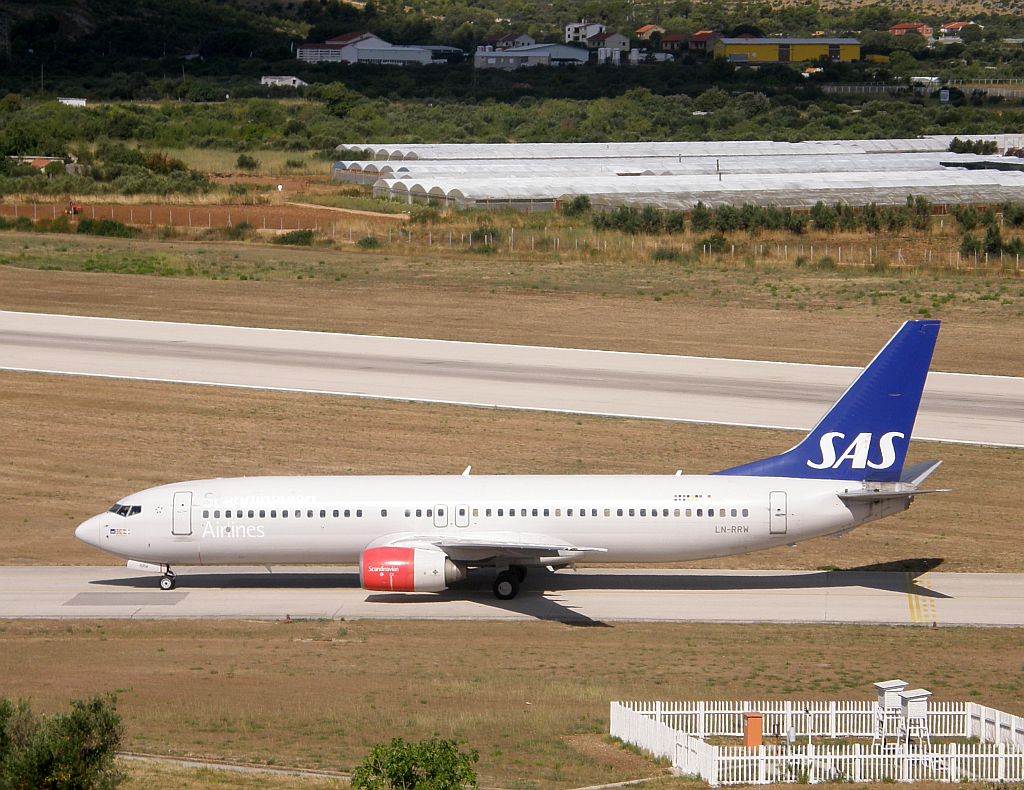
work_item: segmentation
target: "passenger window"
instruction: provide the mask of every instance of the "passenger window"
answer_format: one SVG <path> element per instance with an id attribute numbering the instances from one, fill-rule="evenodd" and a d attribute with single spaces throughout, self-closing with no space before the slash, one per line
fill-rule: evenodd
<path id="1" fill-rule="evenodd" d="M 314 511 L 310 509 L 311 510 L 307 510 L 307 517 L 309 518 L 313 518 L 314 516 Z"/>
<path id="2" fill-rule="evenodd" d="M 333 509 L 333 516 L 334 518 L 338 518 L 339 516 L 339 511 L 335 509 L 334 511 Z"/>
<path id="3" fill-rule="evenodd" d="M 634 517 L 635 515 L 635 510 L 634 508 L 630 508 L 628 512 L 630 517 Z"/>
<path id="4" fill-rule="evenodd" d="M 689 518 L 690 517 L 692 517 L 692 509 L 688 508 L 685 511 L 685 516 Z"/>
<path id="5" fill-rule="evenodd" d="M 416 512 L 416 517 L 422 517 L 422 509 L 416 509 L 415 514 Z"/>
<path id="6" fill-rule="evenodd" d="M 710 508 L 709 510 L 708 508 L 708 516 L 713 518 L 715 514 L 714 508 Z"/>
<path id="7" fill-rule="evenodd" d="M 325 518 L 326 516 L 326 511 L 322 509 L 319 512 L 319 517 L 321 518 Z"/>
<path id="8" fill-rule="evenodd" d="M 479 509 L 475 507 L 472 511 L 472 516 L 475 518 L 479 517 Z"/>
<path id="9" fill-rule="evenodd" d="M 220 517 L 220 512 L 219 510 L 215 510 L 214 513 L 214 518 L 219 519 Z"/>
<path id="10" fill-rule="evenodd" d="M 510 517 L 514 517 L 515 515 L 515 510 L 514 508 L 510 508 L 509 511 L 509 515 Z"/>
<path id="11" fill-rule="evenodd" d="M 699 508 L 696 511 L 696 516 L 698 517 L 702 517 L 703 515 L 703 509 Z"/>
<path id="12" fill-rule="evenodd" d="M 527 509 L 523 508 L 520 511 L 520 515 L 523 517 L 527 516 Z"/>
<path id="13" fill-rule="evenodd" d="M 647 514 L 647 512 L 645 508 L 641 508 L 639 512 L 640 512 L 640 516 L 646 516 Z"/>
<path id="14" fill-rule="evenodd" d="M 209 512 L 208 510 L 204 510 L 202 516 L 204 519 L 209 518 Z"/>
<path id="15" fill-rule="evenodd" d="M 744 508 L 743 510 L 742 508 L 742 515 L 743 517 L 747 517 L 749 516 L 749 512 L 748 509 Z"/>
<path id="16" fill-rule="evenodd" d="M 619 508 L 618 510 L 617 508 L 617 516 L 621 517 L 622 515 L 623 517 L 623 509 Z"/>
<path id="17" fill-rule="evenodd" d="M 721 517 L 725 517 L 726 513 L 726 509 L 722 508 L 719 511 L 719 516 Z"/>
<path id="18" fill-rule="evenodd" d="M 381 517 L 387 517 L 387 510 L 385 509 L 381 509 L 380 513 L 381 515 Z"/>
<path id="19" fill-rule="evenodd" d="M 270 517 L 272 518 L 276 518 L 277 516 L 277 511 L 275 510 L 271 510 L 270 513 Z"/>
<path id="20" fill-rule="evenodd" d="M 349 518 L 351 516 L 351 512 L 349 509 L 345 509 L 347 510 L 344 510 L 344 516 L 345 518 Z"/>
<path id="21" fill-rule="evenodd" d="M 248 518 L 251 519 L 255 517 L 254 511 L 250 510 L 249 512 L 248 510 Z"/>
<path id="22" fill-rule="evenodd" d="M 486 508 L 485 511 L 485 516 L 487 517 L 491 517 L 492 513 L 492 509 L 490 508 Z"/>
<path id="23" fill-rule="evenodd" d="M 560 517 L 561 515 L 561 510 L 560 508 L 556 508 L 554 512 L 554 513 L 556 517 Z"/>
<path id="24" fill-rule="evenodd" d="M 737 515 L 737 511 L 734 507 L 732 510 L 731 508 L 730 514 L 732 517 L 736 517 Z"/>
<path id="25" fill-rule="evenodd" d="M 259 517 L 261 518 L 265 518 L 266 514 L 267 513 L 263 510 L 260 510 L 259 513 Z"/>
<path id="26" fill-rule="evenodd" d="M 604 516 L 606 517 L 610 517 L 611 512 L 610 509 L 606 508 L 604 510 Z"/>
<path id="27" fill-rule="evenodd" d="M 356 517 L 362 518 L 361 517 L 363 516 L 363 512 L 361 509 L 357 509 L 356 512 Z"/>
<path id="28" fill-rule="evenodd" d="M 532 515 L 535 517 L 539 515 L 539 513 L 538 509 L 534 508 L 533 510 L 532 508 Z"/>
<path id="29" fill-rule="evenodd" d="M 411 515 L 411 511 L 410 509 L 406 509 L 404 512 L 405 517 L 410 517 Z"/>
<path id="30" fill-rule="evenodd" d="M 598 514 L 598 510 L 595 508 L 594 507 L 591 511 L 591 515 L 595 518 Z"/>
<path id="31" fill-rule="evenodd" d="M 543 511 L 543 515 L 546 517 L 550 517 L 550 509 L 546 507 Z"/>
<path id="32" fill-rule="evenodd" d="M 573 516 L 573 510 L 572 508 L 568 508 L 566 511 L 566 515 L 570 517 Z"/>
<path id="33" fill-rule="evenodd" d="M 657 517 L 658 515 L 658 510 L 656 509 L 652 509 L 651 512 L 652 517 Z"/>
<path id="34" fill-rule="evenodd" d="M 426 517 L 432 517 L 433 513 L 433 510 L 431 509 L 427 509 L 426 512 Z"/>

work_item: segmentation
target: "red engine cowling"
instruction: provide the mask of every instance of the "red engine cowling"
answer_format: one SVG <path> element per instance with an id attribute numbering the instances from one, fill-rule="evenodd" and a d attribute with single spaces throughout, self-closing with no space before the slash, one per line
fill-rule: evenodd
<path id="1" fill-rule="evenodd" d="M 465 568 L 457 565 L 443 552 L 436 549 L 381 546 L 364 550 L 360 558 L 360 579 L 362 588 L 372 591 L 403 592 L 441 592 L 453 583 L 466 577 Z"/>

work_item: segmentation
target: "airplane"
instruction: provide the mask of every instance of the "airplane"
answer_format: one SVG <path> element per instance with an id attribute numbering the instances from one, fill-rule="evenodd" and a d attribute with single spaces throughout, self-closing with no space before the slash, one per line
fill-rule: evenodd
<path id="1" fill-rule="evenodd" d="M 920 487 L 942 462 L 933 460 L 904 469 L 904 463 L 940 324 L 937 320 L 906 321 L 820 421 L 796 446 L 778 455 L 708 475 L 472 475 L 469 467 L 462 475 L 249 477 L 197 480 L 158 486 L 130 495 L 76 528 L 78 540 L 127 560 L 129 568 L 160 573 L 159 587 L 169 591 L 177 586 L 173 565 L 358 564 L 362 588 L 379 592 L 440 592 L 466 577 L 469 568 L 494 568 L 493 593 L 500 601 L 515 598 L 529 568 L 560 568 L 578 563 L 644 563 L 684 561 L 741 554 L 840 533 L 907 509 L 917 494 L 938 492 Z"/>

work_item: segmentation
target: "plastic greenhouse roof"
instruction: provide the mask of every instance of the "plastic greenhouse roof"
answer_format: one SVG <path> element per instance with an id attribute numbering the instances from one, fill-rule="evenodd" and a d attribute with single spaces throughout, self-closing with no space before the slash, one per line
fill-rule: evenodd
<path id="1" fill-rule="evenodd" d="M 954 135 L 934 135 L 918 138 L 896 139 L 809 141 L 794 143 L 767 141 L 712 141 L 581 143 L 443 144 L 406 144 L 350 143 L 337 146 L 338 153 L 359 156 L 365 151 L 371 151 L 377 160 L 441 160 L 554 159 L 667 157 L 674 158 L 698 156 L 800 154 L 946 151 Z M 994 140 L 1002 147 L 1024 145 L 1024 135 L 963 135 L 972 139 Z"/>

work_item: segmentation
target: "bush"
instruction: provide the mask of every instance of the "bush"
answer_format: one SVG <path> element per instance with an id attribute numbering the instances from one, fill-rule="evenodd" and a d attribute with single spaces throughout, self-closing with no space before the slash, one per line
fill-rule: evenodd
<path id="1" fill-rule="evenodd" d="M 721 234 L 714 234 L 695 242 L 694 247 L 696 253 L 705 253 L 720 254 L 725 252 L 729 247 L 727 239 Z"/>
<path id="2" fill-rule="evenodd" d="M 987 155 L 996 153 L 997 147 L 997 143 L 992 140 L 987 141 L 979 139 L 975 140 L 967 139 L 962 141 L 959 137 L 954 137 L 949 146 L 949 151 L 956 153 L 965 153 Z"/>
<path id="3" fill-rule="evenodd" d="M 297 169 L 305 167 L 305 160 L 301 159 L 290 159 L 292 158 L 286 160 L 285 165 L 288 168 Z"/>
<path id="4" fill-rule="evenodd" d="M 123 738 L 123 728 L 112 697 L 94 697 L 87 700 L 72 700 L 71 711 L 38 718 L 25 700 L 16 705 L 6 699 L 0 699 L 0 786 L 7 788 L 94 788 L 104 790 L 117 787 L 125 778 L 115 764 L 115 756 Z"/>
<path id="5" fill-rule="evenodd" d="M 314 232 L 310 229 L 300 229 L 285 233 L 274 238 L 272 243 L 279 244 L 302 246 L 311 246 L 314 239 Z"/>
<path id="6" fill-rule="evenodd" d="M 44 220 L 40 220 L 36 225 L 36 229 L 40 232 L 63 233 L 70 233 L 71 229 L 69 217 L 67 215 L 63 215 L 54 219 Z"/>
<path id="7" fill-rule="evenodd" d="M 381 247 L 382 245 L 381 241 L 375 236 L 367 236 L 358 240 L 356 243 L 359 248 L 366 250 L 377 249 Z"/>
<path id="8" fill-rule="evenodd" d="M 260 167 L 261 162 L 249 154 L 243 153 L 237 157 L 236 165 L 239 169 L 253 171 L 251 170 L 256 170 Z"/>
<path id="9" fill-rule="evenodd" d="M 982 242 L 969 232 L 964 234 L 960 247 L 961 254 L 966 257 L 973 256 L 982 252 L 983 250 Z"/>
<path id="10" fill-rule="evenodd" d="M 225 239 L 237 241 L 251 237 L 253 234 L 253 226 L 247 222 L 241 222 L 237 224 L 223 228 L 223 235 Z"/>
<path id="11" fill-rule="evenodd" d="M 350 787 L 360 790 L 406 789 L 411 790 L 459 790 L 479 787 L 474 766 L 479 758 L 477 751 L 461 752 L 453 741 L 435 738 L 416 743 L 410 743 L 396 737 L 388 744 L 379 744 L 373 747 L 365 759 L 355 768 Z"/>
<path id="12" fill-rule="evenodd" d="M 691 211 L 690 218 L 691 229 L 695 232 L 705 232 L 711 229 L 714 221 L 711 211 L 701 202 L 698 202 Z"/>
<path id="13" fill-rule="evenodd" d="M 662 248 L 658 247 L 652 254 L 652 259 L 656 261 L 677 261 L 681 260 L 683 256 L 679 251 L 667 248 Z"/>
<path id="14" fill-rule="evenodd" d="M 589 212 L 592 209 L 590 197 L 586 195 L 577 195 L 562 206 L 562 211 L 565 216 L 573 217 L 582 215 Z"/>
<path id="15" fill-rule="evenodd" d="M 7 230 L 30 231 L 34 228 L 31 219 L 24 217 L 20 217 L 9 219 L 0 217 L 0 230 Z"/>
<path id="16" fill-rule="evenodd" d="M 140 234 L 139 229 L 124 224 L 118 221 L 110 219 L 81 219 L 78 224 L 77 233 L 90 235 L 114 237 L 131 238 Z"/>

